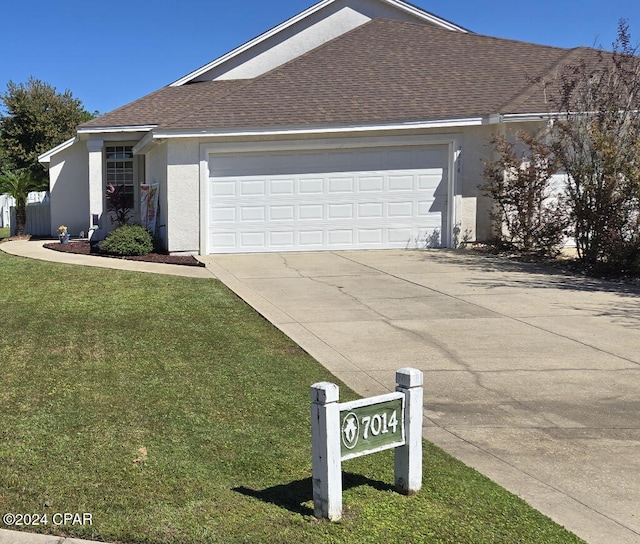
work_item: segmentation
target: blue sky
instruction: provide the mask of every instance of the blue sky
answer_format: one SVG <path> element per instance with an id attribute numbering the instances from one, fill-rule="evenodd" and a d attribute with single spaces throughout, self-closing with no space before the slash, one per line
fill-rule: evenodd
<path id="1" fill-rule="evenodd" d="M 170 83 L 309 7 L 313 0 L 113 0 L 102 2 L 82 0 L 0 0 L 3 50 L 0 62 L 0 92 L 5 93 L 8 80 L 23 84 L 31 76 L 53 85 L 60 91 L 68 89 L 83 102 L 86 109 L 105 113 Z M 640 39 L 640 0 L 538 0 L 534 2 L 462 0 L 412 0 L 413 4 L 477 33 L 563 47 L 601 45 L 608 49 L 615 40 L 619 18 L 628 18 L 634 43 Z"/>

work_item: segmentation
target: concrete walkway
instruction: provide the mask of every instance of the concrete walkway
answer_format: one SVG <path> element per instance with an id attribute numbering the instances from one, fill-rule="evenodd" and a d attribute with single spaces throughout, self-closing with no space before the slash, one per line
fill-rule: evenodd
<path id="1" fill-rule="evenodd" d="M 206 268 L 193 266 L 183 266 L 168 264 L 152 263 L 88 255 L 81 255 L 56 251 L 42 247 L 48 241 L 13 240 L 0 243 L 0 249 L 12 255 L 53 262 L 86 266 L 143 272 L 168 275 L 173 275 L 189 277 L 212 278 L 212 274 Z"/>
<path id="2" fill-rule="evenodd" d="M 353 389 L 366 396 L 393 391 L 395 369 L 412 365 L 425 372 L 425 437 L 527 501 L 531 505 L 592 544 L 639 544 L 640 536 L 640 288 L 550 273 L 538 268 L 474 254 L 443 251 L 374 251 L 358 252 L 204 256 L 207 270 L 192 267 L 202 278 L 216 276 Z M 37 242 L 0 243 L 0 249 L 23 256 L 88 265 L 86 259 L 99 259 L 94 265 L 164 273 L 159 265 L 64 254 L 45 249 Z M 48 544 L 43 540 L 11 540 L 11 531 L 0 531 L 0 543 Z M 180 274 L 186 267 L 166 266 L 169 273 Z"/>
<path id="3" fill-rule="evenodd" d="M 372 251 L 354 252 L 212 256 L 203 258 L 214 274 L 353 389 L 366 396 L 393 391 L 395 370 L 409 365 L 425 371 L 425 437 L 527 501 L 531 505 L 592 544 L 640 544 L 640 288 L 550 273 L 534 267 L 474 254 L 444 251 Z"/>

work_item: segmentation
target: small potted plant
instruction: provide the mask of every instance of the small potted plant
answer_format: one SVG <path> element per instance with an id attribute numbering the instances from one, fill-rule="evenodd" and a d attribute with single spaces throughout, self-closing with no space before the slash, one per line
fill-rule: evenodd
<path id="1" fill-rule="evenodd" d="M 67 227 L 63 225 L 61 225 L 58 229 L 58 235 L 60 243 L 64 244 L 68 243 L 70 237 L 68 231 Z"/>

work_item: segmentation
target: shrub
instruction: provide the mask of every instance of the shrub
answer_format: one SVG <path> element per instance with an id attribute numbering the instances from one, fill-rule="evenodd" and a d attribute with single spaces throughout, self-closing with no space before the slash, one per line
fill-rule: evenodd
<path id="1" fill-rule="evenodd" d="M 555 255 L 564 242 L 564 232 L 568 224 L 568 215 L 562 192 L 554 188 L 552 177 L 558 166 L 558 162 L 551 149 L 535 137 L 520 131 L 515 142 L 508 141 L 506 137 L 495 135 L 490 142 L 497 156 L 497 160 L 485 163 L 484 175 L 485 183 L 480 187 L 484 194 L 491 197 L 495 206 L 491 216 L 499 230 L 498 243 L 501 247 L 522 252 Z"/>
<path id="2" fill-rule="evenodd" d="M 115 213 L 115 218 L 111 217 L 111 223 L 120 226 L 128 224 L 133 208 L 132 210 L 133 205 L 131 195 L 126 194 L 124 185 L 117 186 L 117 187 L 110 183 L 109 184 L 106 190 L 107 211 Z"/>
<path id="3" fill-rule="evenodd" d="M 153 243 L 151 234 L 141 225 L 123 225 L 111 232 L 100 245 L 100 251 L 105 253 L 122 256 L 146 255 L 153 250 Z"/>

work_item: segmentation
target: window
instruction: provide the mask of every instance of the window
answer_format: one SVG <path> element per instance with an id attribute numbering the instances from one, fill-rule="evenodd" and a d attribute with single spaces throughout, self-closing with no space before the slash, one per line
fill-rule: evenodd
<path id="1" fill-rule="evenodd" d="M 106 187 L 111 184 L 115 187 L 123 187 L 126 206 L 132 209 L 134 208 L 134 165 L 133 146 L 118 145 L 106 147 Z"/>

